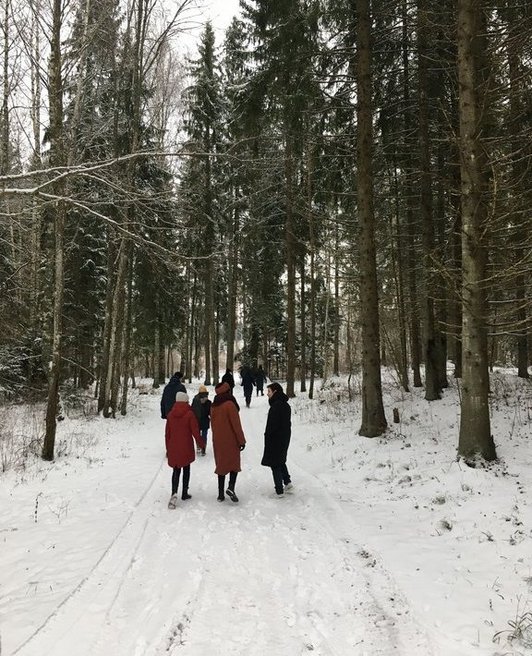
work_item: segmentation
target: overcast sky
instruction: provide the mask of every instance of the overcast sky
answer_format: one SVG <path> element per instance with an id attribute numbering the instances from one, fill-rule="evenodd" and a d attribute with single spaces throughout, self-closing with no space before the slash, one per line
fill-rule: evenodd
<path id="1" fill-rule="evenodd" d="M 187 15 L 187 19 L 185 22 L 187 28 L 185 34 L 181 34 L 181 47 L 192 54 L 196 49 L 198 40 L 207 21 L 211 20 L 215 32 L 217 45 L 221 45 L 223 40 L 225 31 L 231 21 L 233 16 L 237 14 L 239 10 L 239 0 L 198 0 L 197 4 L 197 8 L 192 9 Z M 175 0 L 168 0 L 170 8 L 175 2 Z"/>
<path id="2" fill-rule="evenodd" d="M 239 0 L 205 0 L 206 9 L 205 12 L 211 19 L 215 28 L 224 31 L 229 24 L 233 16 L 238 12 L 239 4 Z"/>

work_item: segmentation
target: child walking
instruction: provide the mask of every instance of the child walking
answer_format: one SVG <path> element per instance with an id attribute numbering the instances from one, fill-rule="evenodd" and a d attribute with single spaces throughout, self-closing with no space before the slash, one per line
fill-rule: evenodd
<path id="1" fill-rule="evenodd" d="M 194 397 L 192 403 L 192 409 L 198 421 L 201 436 L 207 443 L 207 437 L 210 424 L 210 418 L 211 402 L 208 397 L 208 391 L 206 385 L 200 385 L 198 393 Z M 205 456 L 206 452 L 205 449 L 198 449 L 198 454 Z"/>

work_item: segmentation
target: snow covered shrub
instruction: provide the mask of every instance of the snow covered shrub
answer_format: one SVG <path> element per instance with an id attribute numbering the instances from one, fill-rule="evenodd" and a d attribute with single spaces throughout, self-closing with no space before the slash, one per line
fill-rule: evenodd
<path id="1" fill-rule="evenodd" d="M 5 472 L 11 469 L 18 469 L 24 467 L 28 456 L 37 454 L 40 450 L 42 439 L 42 430 L 39 429 L 34 410 L 32 406 L 3 406 L 0 416 L 0 471 Z M 19 430 L 18 425 L 24 427 Z"/>
<path id="2" fill-rule="evenodd" d="M 73 418 L 96 416 L 97 412 L 97 401 L 94 397 L 91 389 L 82 389 L 73 386 L 69 381 L 61 385 L 60 394 L 60 412 L 68 417 Z"/>
<path id="3" fill-rule="evenodd" d="M 17 348 L 4 345 L 0 345 L 0 399 L 6 400 L 11 399 L 17 395 L 24 386 L 25 382 L 23 367 L 24 354 Z"/>

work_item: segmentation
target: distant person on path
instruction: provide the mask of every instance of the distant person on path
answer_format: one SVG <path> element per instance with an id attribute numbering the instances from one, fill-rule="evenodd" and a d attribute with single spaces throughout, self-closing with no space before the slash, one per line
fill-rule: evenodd
<path id="1" fill-rule="evenodd" d="M 252 372 L 249 367 L 244 367 L 241 374 L 242 383 L 246 405 L 249 409 L 252 396 L 254 383 L 254 377 Z"/>
<path id="2" fill-rule="evenodd" d="M 222 384 L 224 382 L 228 383 L 231 389 L 231 391 L 234 389 L 235 383 L 233 374 L 231 369 L 227 368 L 225 373 L 222 377 L 221 380 Z"/>
<path id="3" fill-rule="evenodd" d="M 257 371 L 256 369 L 255 377 L 256 395 L 259 396 L 259 391 L 261 396 L 264 395 L 263 391 L 264 383 L 267 382 L 267 378 L 262 366 L 263 365 L 259 365 Z"/>
<path id="4" fill-rule="evenodd" d="M 183 376 L 182 372 L 178 371 L 173 374 L 168 383 L 164 388 L 161 400 L 161 418 L 166 419 L 174 403 L 177 392 L 182 392 L 186 393 L 187 391 L 181 380 Z"/>
<path id="5" fill-rule="evenodd" d="M 207 443 L 208 432 L 210 425 L 210 418 L 211 402 L 208 397 L 208 391 L 206 385 L 200 385 L 198 392 L 194 397 L 192 403 L 192 409 L 198 421 L 201 437 Z M 204 456 L 206 452 L 205 448 L 201 449 L 198 449 L 198 453 Z"/>
<path id="6" fill-rule="evenodd" d="M 184 392 L 178 391 L 175 397 L 175 402 L 167 417 L 165 436 L 166 449 L 168 465 L 173 469 L 171 486 L 172 492 L 168 505 L 168 509 L 175 509 L 177 505 L 177 494 L 181 470 L 183 468 L 182 491 L 181 500 L 187 500 L 192 497 L 188 492 L 190 476 L 190 465 L 195 459 L 194 439 L 199 448 L 205 448 L 206 444 L 200 435 L 198 423 L 190 405 L 188 395 Z"/>
<path id="7" fill-rule="evenodd" d="M 237 475 L 241 470 L 241 462 L 240 453 L 245 447 L 246 442 L 240 420 L 238 404 L 232 393 L 228 383 L 222 382 L 215 387 L 215 396 L 211 408 L 211 423 L 214 458 L 216 466 L 215 471 L 218 477 L 218 495 L 217 500 L 221 502 L 225 500 L 224 492 L 226 475 L 229 474 L 229 482 L 226 493 L 233 502 L 239 501 L 235 491 Z"/>
<path id="8" fill-rule="evenodd" d="M 275 498 L 282 498 L 285 492 L 291 491 L 293 487 L 288 469 L 286 464 L 287 454 L 291 436 L 291 408 L 288 402 L 288 398 L 279 383 L 275 382 L 267 385 L 267 394 L 270 406 L 264 436 L 264 451 L 261 465 L 271 467 L 275 489 Z"/>

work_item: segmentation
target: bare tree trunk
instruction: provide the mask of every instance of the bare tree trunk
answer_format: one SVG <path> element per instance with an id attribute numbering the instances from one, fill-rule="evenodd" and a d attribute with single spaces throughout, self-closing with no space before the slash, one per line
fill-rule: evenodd
<path id="1" fill-rule="evenodd" d="M 31 114 L 33 141 L 32 167 L 39 168 L 41 164 L 41 146 L 42 142 L 41 125 L 42 84 L 39 66 L 40 60 L 40 23 L 38 18 L 41 14 L 40 0 L 33 0 L 30 5 L 31 9 L 31 50 L 32 54 L 31 61 Z M 41 277 L 40 273 L 42 217 L 37 198 L 32 198 L 32 218 L 30 244 L 31 251 L 30 294 L 30 333 L 34 344 L 36 339 L 41 315 L 39 309 L 39 302 L 41 287 Z M 30 370 L 27 377 L 32 382 L 34 363 L 30 360 Z"/>
<path id="2" fill-rule="evenodd" d="M 428 60 L 429 53 L 428 44 L 428 17 L 427 0 L 418 0 L 417 6 L 418 14 L 417 34 L 418 42 L 418 106 L 421 182 L 420 186 L 423 253 L 423 277 L 424 281 L 423 298 L 424 348 L 425 372 L 425 399 L 430 401 L 441 399 L 441 390 L 439 386 L 437 340 L 434 312 L 434 265 L 433 261 L 435 237 L 434 236 L 431 159 L 431 148 L 429 132 L 429 101 Z"/>
<path id="3" fill-rule="evenodd" d="M 125 239 L 121 239 L 118 261 L 118 270 L 116 275 L 114 288 L 112 296 L 112 304 L 110 318 L 109 352 L 102 410 L 103 416 L 107 418 L 111 416 L 114 417 L 116 412 L 116 404 L 113 408 L 112 401 L 112 393 L 115 383 L 115 377 L 119 369 L 118 362 L 120 356 L 121 348 L 120 337 L 121 339 L 120 320 L 123 316 L 124 298 L 125 295 L 124 290 L 126 280 L 127 266 L 127 244 Z"/>
<path id="4" fill-rule="evenodd" d="M 305 258 L 303 254 L 300 263 L 300 294 L 301 300 L 300 321 L 301 325 L 300 332 L 301 343 L 300 350 L 300 357 L 301 361 L 300 370 L 300 392 L 306 392 L 306 375 L 307 371 L 306 352 L 306 342 L 307 338 L 306 323 L 307 319 L 306 314 L 306 294 L 305 287 L 306 283 L 305 268 Z"/>
<path id="5" fill-rule="evenodd" d="M 132 312 L 132 299 L 133 277 L 133 261 L 130 261 L 128 277 L 128 284 L 125 309 L 124 312 L 124 333 L 122 341 L 123 347 L 122 354 L 123 368 L 122 366 L 123 378 L 122 393 L 120 407 L 120 412 L 123 417 L 127 414 L 128 386 L 130 371 L 130 356 L 131 334 Z"/>
<path id="6" fill-rule="evenodd" d="M 212 319 L 213 311 L 212 263 L 209 259 L 206 266 L 206 277 L 205 284 L 207 288 L 205 291 L 204 333 L 203 334 L 204 338 L 205 368 L 205 385 L 211 385 L 211 334 L 214 327 L 214 323 Z"/>
<path id="7" fill-rule="evenodd" d="M 375 238 L 375 223 L 373 205 L 373 178 L 372 165 L 373 153 L 372 102 L 372 58 L 370 41 L 371 37 L 371 24 L 369 0 L 356 0 L 356 13 L 357 17 L 356 36 L 358 58 L 356 67 L 357 73 L 357 206 L 359 221 L 360 300 L 360 317 L 362 333 L 362 421 L 359 434 L 368 437 L 374 437 L 382 434 L 386 430 L 387 424 L 383 409 L 380 363 L 380 343 Z"/>
<path id="8" fill-rule="evenodd" d="M 322 379 L 322 387 L 324 386 L 329 376 L 329 346 L 328 329 L 330 322 L 329 315 L 331 294 L 330 290 L 331 284 L 330 278 L 331 270 L 330 243 L 328 238 L 327 240 L 328 246 L 328 251 L 325 265 L 326 269 L 325 274 L 325 308 L 322 326 L 322 335 L 323 339 L 321 351 L 322 353 L 323 368 Z"/>
<path id="9" fill-rule="evenodd" d="M 484 237 L 487 227 L 487 157 L 482 143 L 483 129 L 486 119 L 484 115 L 487 89 L 487 53 L 485 40 L 486 30 L 482 4 L 480 0 L 458 0 L 458 62 L 461 163 L 462 244 L 463 352 L 463 376 L 458 454 L 466 459 L 480 456 L 488 461 L 496 459 L 495 445 L 491 434 L 488 398 L 489 386 L 486 316 L 486 263 L 487 255 Z"/>
<path id="10" fill-rule="evenodd" d="M 287 360 L 286 375 L 286 395 L 292 399 L 295 395 L 295 374 L 296 358 L 295 354 L 296 340 L 296 265 L 293 204 L 293 151 L 292 136 L 287 129 L 285 140 L 285 200 L 286 204 L 285 213 L 285 240 L 287 275 L 287 330 L 286 353 Z"/>
<path id="11" fill-rule="evenodd" d="M 235 207 L 231 229 L 231 238 L 228 243 L 234 244 L 232 253 L 229 257 L 229 280 L 227 318 L 227 356 L 226 367 L 233 369 L 235 343 L 236 323 L 236 302 L 238 283 L 238 252 L 239 248 L 238 244 L 239 224 L 240 220 L 239 209 Z M 236 204 L 236 197 L 234 201 Z"/>
<path id="12" fill-rule="evenodd" d="M 308 395 L 309 399 L 313 399 L 314 395 L 314 387 L 316 367 L 316 288 L 315 257 L 316 245 L 312 207 L 309 207 L 308 217 L 309 223 L 310 253 L 310 305 L 309 309 L 310 317 L 310 373 L 309 390 Z"/>
<path id="13" fill-rule="evenodd" d="M 59 386 L 61 370 L 62 346 L 62 320 L 64 289 L 64 233 L 66 209 L 63 199 L 55 202 L 54 223 L 54 290 L 52 347 L 48 378 L 48 391 L 45 434 L 42 452 L 42 459 L 53 460 L 56 434 L 56 421 L 59 398 Z M 61 32 L 62 10 L 61 0 L 53 0 L 52 28 L 48 87 L 49 105 L 49 115 L 50 161 L 54 167 L 61 167 L 66 163 L 63 127 L 63 89 L 61 71 L 62 64 L 61 51 Z M 64 180 L 56 183 L 56 195 L 61 199 L 64 193 Z"/>
<path id="14" fill-rule="evenodd" d="M 522 98 L 524 93 L 522 78 L 520 74 L 520 61 L 522 57 L 522 44 L 524 40 L 519 28 L 519 24 L 516 17 L 516 8 L 514 3 L 509 1 L 506 8 L 508 27 L 507 52 L 509 78 L 510 86 L 510 109 L 513 152 L 511 178 L 513 191 L 511 203 L 512 221 L 514 233 L 515 267 L 517 272 L 515 283 L 516 319 L 516 337 L 518 378 L 529 378 L 528 368 L 529 364 L 529 348 L 527 327 L 529 322 L 527 315 L 527 275 L 522 264 L 526 259 L 526 252 L 531 243 L 527 239 L 529 230 L 525 218 L 526 213 L 529 209 L 527 203 L 523 201 L 523 195 L 519 190 L 526 178 L 526 160 L 522 153 L 523 117 Z"/>
<path id="15" fill-rule="evenodd" d="M 403 54 L 402 52 L 403 65 L 404 129 L 405 135 L 406 151 L 404 159 L 405 177 L 406 212 L 406 228 L 407 232 L 406 247 L 408 266 L 408 284 L 410 312 L 410 340 L 411 362 L 414 387 L 422 387 L 420 368 L 421 360 L 421 336 L 417 278 L 417 262 L 415 242 L 415 235 L 418 230 L 414 217 L 413 199 L 414 195 L 413 184 L 413 168 L 411 151 L 413 147 L 412 138 L 413 130 L 410 103 L 410 69 L 408 47 L 409 24 L 406 0 L 403 0 L 402 8 L 403 24 L 402 30 Z"/>
<path id="16" fill-rule="evenodd" d="M 394 161 L 394 181 L 395 211 L 391 218 L 392 244 L 392 263 L 394 275 L 397 303 L 396 301 L 399 332 L 400 349 L 399 360 L 399 375 L 403 389 L 408 393 L 409 389 L 406 316 L 405 305 L 404 261 L 402 257 L 403 249 L 400 219 L 400 215 L 399 188 L 397 182 L 397 166 Z"/>
<path id="17" fill-rule="evenodd" d="M 104 323 L 102 338 L 102 348 L 99 366 L 98 386 L 99 390 L 98 399 L 98 413 L 103 411 L 106 401 L 105 395 L 107 387 L 107 379 L 110 355 L 112 318 L 114 279 L 115 277 L 114 271 L 115 249 L 110 239 L 107 251 L 107 268 L 108 274 L 107 278 L 105 312 Z"/>
<path id="18" fill-rule="evenodd" d="M 335 246 L 334 249 L 334 305 L 335 311 L 334 334 L 333 361 L 333 375 L 338 376 L 339 374 L 339 361 L 340 339 L 340 295 L 339 272 L 340 264 L 339 260 L 340 256 L 340 248 L 339 237 L 338 222 L 335 222 L 334 233 Z"/>

